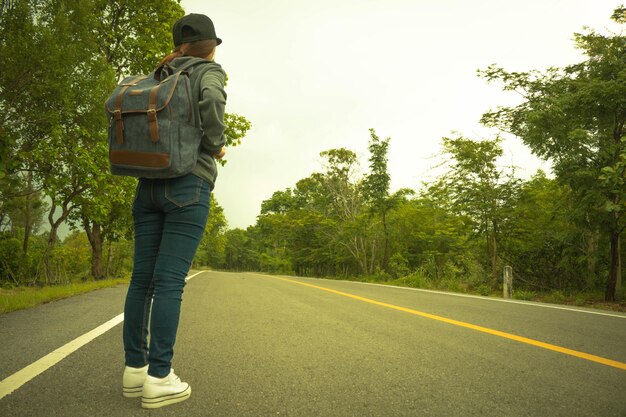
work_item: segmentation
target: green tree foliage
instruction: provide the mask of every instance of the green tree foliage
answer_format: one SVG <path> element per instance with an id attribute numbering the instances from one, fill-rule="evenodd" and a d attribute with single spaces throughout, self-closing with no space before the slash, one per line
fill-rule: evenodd
<path id="1" fill-rule="evenodd" d="M 256 225 L 244 230 L 226 231 L 225 268 L 236 270 L 257 270 L 276 273 L 295 273 L 302 276 L 365 277 L 381 280 L 396 279 L 407 284 L 462 291 L 471 289 L 487 295 L 496 287 L 493 264 L 495 259 L 498 273 L 505 264 L 514 266 L 517 289 L 531 291 L 595 291 L 600 283 L 597 277 L 602 272 L 604 259 L 598 256 L 601 246 L 593 229 L 581 227 L 571 220 L 576 217 L 576 202 L 571 188 L 540 172 L 527 182 L 514 178 L 512 170 L 496 163 L 502 151 L 498 140 L 475 141 L 460 137 L 443 139 L 443 147 L 449 158 L 446 172 L 436 181 L 427 185 L 416 198 L 405 191 L 388 209 L 386 217 L 390 257 L 384 268 L 379 258 L 373 268 L 363 268 L 363 259 L 370 265 L 372 253 L 380 249 L 383 238 L 382 221 L 377 207 L 363 190 L 372 171 L 361 177 L 357 175 L 355 154 L 345 149 L 324 152 L 328 160 L 324 173 L 316 173 L 297 182 L 295 187 L 275 192 L 271 198 L 263 202 Z M 353 249 L 366 248 L 361 254 Z"/>
<path id="2" fill-rule="evenodd" d="M 365 176 L 360 175 L 357 157 L 353 151 L 343 148 L 327 150 L 320 154 L 324 159 L 324 172 L 316 173 L 298 182 L 294 188 L 275 192 L 272 197 L 262 203 L 260 216 L 254 228 L 246 232 L 260 249 L 259 264 L 262 269 L 271 272 L 295 272 L 302 275 L 320 276 L 337 275 L 345 276 L 358 274 L 369 275 L 383 271 L 387 262 L 388 234 L 386 229 L 387 215 L 406 192 L 399 193 L 393 196 L 389 196 L 389 175 L 387 171 L 387 152 L 389 139 L 381 141 L 372 129 L 370 133 L 370 173 Z M 232 259 L 238 258 L 233 254 Z"/>
<path id="3" fill-rule="evenodd" d="M 49 216 L 50 230 L 47 253 L 51 254 L 55 244 L 58 227 L 70 216 L 76 198 L 88 188 L 85 178 L 89 175 L 92 159 L 91 151 L 104 139 L 103 133 L 106 127 L 99 108 L 106 89 L 111 88 L 110 75 L 105 61 L 95 53 L 95 43 L 91 35 L 92 11 L 90 2 L 65 1 L 29 2 L 18 2 L 6 15 L 10 28 L 4 27 L 7 32 L 3 37 L 3 47 L 11 48 L 12 43 L 23 44 L 28 56 L 17 56 L 11 67 L 2 81 L 3 86 L 12 79 L 19 79 L 22 72 L 28 73 L 31 83 L 27 84 L 18 92 L 14 92 L 15 100 L 8 101 L 9 96 L 0 98 L 4 106 L 11 107 L 10 113 L 20 114 L 19 123 L 12 123 L 10 131 L 18 138 L 14 144 L 14 172 L 32 172 L 34 182 L 51 201 Z M 48 256 L 44 257 L 46 282 L 50 281 L 52 272 Z M 20 16 L 16 22 L 13 12 Z"/>
<path id="4" fill-rule="evenodd" d="M 210 200 L 210 204 L 209 217 L 206 225 L 204 234 L 198 249 L 194 262 L 197 265 L 209 266 L 213 268 L 223 268 L 226 262 L 225 255 L 226 238 L 224 234 L 227 227 L 227 221 L 222 208 L 213 195 Z"/>
<path id="5" fill-rule="evenodd" d="M 420 270 L 424 277 L 438 283 L 447 278 L 461 278 L 452 276 L 448 272 L 452 270 L 451 265 L 459 265 L 460 271 L 467 273 L 464 278 L 482 283 L 483 277 L 470 273 L 474 269 L 468 265 L 473 262 L 469 240 L 472 234 L 472 225 L 468 218 L 460 215 L 425 193 L 416 199 L 402 201 L 389 215 L 389 224 L 392 258 L 406 259 L 406 265 L 410 271 Z"/>
<path id="6" fill-rule="evenodd" d="M 225 232 L 225 268 L 239 270 L 256 270 L 312 276 L 355 277 L 383 280 L 391 278 L 409 285 L 475 291 L 487 295 L 497 288 L 503 265 L 511 265 L 514 271 L 516 291 L 526 292 L 558 290 L 562 294 L 575 291 L 596 291 L 606 285 L 605 277 L 612 268 L 609 255 L 616 250 L 607 231 L 622 220 L 625 159 L 622 149 L 623 73 L 623 38 L 619 36 L 604 37 L 592 32 L 576 38 L 591 58 L 579 65 L 542 72 L 512 73 L 493 67 L 482 73 L 487 79 L 504 81 L 505 89 L 520 91 L 527 99 L 522 105 L 486 113 L 484 122 L 520 136 L 536 154 L 552 161 L 556 178 L 551 178 L 540 171 L 527 182 L 516 178 L 514 169 L 498 164 L 502 151 L 500 139 L 476 141 L 461 136 L 442 138 L 445 173 L 432 183 L 426 184 L 417 196 L 410 189 L 391 193 L 387 156 L 391 139 L 382 140 L 370 129 L 368 172 L 360 176 L 358 158 L 353 151 L 343 148 L 323 152 L 323 170 L 297 182 L 294 187 L 276 192 L 261 205 L 261 213 L 253 227 Z M 626 20 L 622 7 L 615 12 L 615 20 Z"/>
<path id="7" fill-rule="evenodd" d="M 385 269 L 388 260 L 389 242 L 387 222 L 387 215 L 393 204 L 389 196 L 390 178 L 387 166 L 388 159 L 387 156 L 390 138 L 382 140 L 377 136 L 374 129 L 370 129 L 369 153 L 370 152 L 369 163 L 370 173 L 366 176 L 363 182 L 363 194 L 366 201 L 369 204 L 372 215 L 372 220 L 381 222 L 382 228 L 382 257 L 378 263 L 380 264 L 379 269 Z"/>
<path id="8" fill-rule="evenodd" d="M 470 218 L 472 222 L 476 236 L 484 241 L 485 257 L 492 273 L 492 286 L 497 285 L 501 268 L 499 254 L 502 237 L 508 227 L 520 180 L 515 179 L 512 172 L 508 173 L 497 165 L 497 160 L 503 153 L 498 140 L 475 141 L 461 137 L 456 138 L 443 138 L 443 150 L 450 157 L 448 171 L 433 189 L 441 197 L 440 202 L 448 202 L 450 210 Z"/>
<path id="9" fill-rule="evenodd" d="M 504 91 L 516 91 L 524 97 L 523 103 L 514 107 L 504 107 L 484 114 L 482 121 L 489 126 L 495 126 L 519 136 L 536 155 L 552 162 L 554 172 L 563 183 L 570 186 L 579 204 L 579 219 L 585 222 L 588 218 L 601 229 L 603 237 L 610 242 L 610 269 L 606 283 L 606 300 L 614 300 L 621 281 L 621 262 L 620 235 L 626 224 L 626 189 L 624 185 L 626 146 L 624 127 L 626 120 L 626 36 L 620 34 L 604 35 L 589 29 L 587 33 L 575 35 L 576 45 L 588 56 L 586 61 L 563 68 L 551 68 L 545 71 L 512 72 L 493 66 L 479 73 L 488 80 L 502 82 Z M 613 15 L 615 21 L 624 25 L 623 8 L 619 8 Z"/>
<path id="10" fill-rule="evenodd" d="M 184 13 L 178 2 L 170 0 L 160 0 L 148 3 L 136 1 L 91 0 L 91 7 L 94 12 L 92 26 L 99 29 L 92 32 L 95 47 L 93 52 L 105 61 L 109 71 L 113 71 L 114 75 L 110 80 L 111 84 L 130 74 L 146 73 L 152 70 L 158 62 L 171 48 L 171 27 L 175 20 L 181 17 Z M 107 267 L 103 262 L 103 252 L 105 239 L 109 242 L 108 246 L 110 251 L 113 242 L 118 241 L 120 236 L 128 236 L 132 226 L 132 220 L 129 215 L 132 198 L 137 181 L 129 178 L 112 178 L 108 171 L 108 152 L 105 140 L 100 140 L 91 152 L 93 163 L 87 177 L 88 187 L 75 202 L 76 212 L 69 218 L 73 228 L 85 230 L 91 249 L 91 275 L 97 279 L 105 278 Z M 92 107 L 102 120 L 101 106 L 113 87 L 108 87 L 97 98 L 97 104 Z"/>
<path id="11" fill-rule="evenodd" d="M 259 266 L 258 251 L 254 246 L 254 240 L 250 237 L 251 233 L 241 229 L 232 229 L 225 232 L 224 267 L 229 270 L 244 271 L 253 271 L 260 270 Z"/>
<path id="12" fill-rule="evenodd" d="M 106 0 L 90 0 L 91 6 L 94 12 L 93 31 L 100 51 L 104 58 L 112 67 L 118 80 L 132 74 L 149 73 L 172 47 L 171 29 L 174 22 L 184 15 L 184 11 L 177 0 L 155 0 L 148 2 L 140 0 L 126 0 L 122 1 Z"/>
<path id="13" fill-rule="evenodd" d="M 505 245 L 505 256 L 510 264 L 514 264 L 517 278 L 523 282 L 528 288 L 541 291 L 556 289 L 564 291 L 574 290 L 594 290 L 603 284 L 599 279 L 598 232 L 576 224 L 576 201 L 570 187 L 548 178 L 540 170 L 532 179 L 522 184 Z"/>
<path id="14" fill-rule="evenodd" d="M 3 58 L 3 69 L 0 73 L 0 137 L 2 146 L 0 158 L 0 191 L 4 197 L 0 207 L 0 227 L 23 230 L 23 252 L 27 252 L 29 238 L 36 233 L 42 207 L 39 192 L 49 201 L 47 217 L 50 229 L 46 251 L 41 260 L 45 264 L 43 282 L 55 282 L 52 260 L 59 227 L 68 222 L 74 230 L 84 230 L 91 249 L 91 275 L 97 279 L 105 277 L 116 264 L 115 247 L 122 245 L 121 240 L 132 238 L 132 220 L 129 213 L 137 180 L 127 178 L 114 178 L 109 174 L 106 138 L 107 122 L 101 105 L 118 80 L 129 74 L 149 73 L 172 48 L 171 25 L 185 13 L 177 0 L 157 0 L 153 2 L 100 0 L 16 0 L 3 10 L 0 20 L 0 54 Z M 237 146 L 251 126 L 245 117 L 234 114 L 226 114 L 227 146 Z M 17 218 L 14 208 L 23 202 L 27 208 Z M 15 193 L 20 187 L 28 192 Z"/>

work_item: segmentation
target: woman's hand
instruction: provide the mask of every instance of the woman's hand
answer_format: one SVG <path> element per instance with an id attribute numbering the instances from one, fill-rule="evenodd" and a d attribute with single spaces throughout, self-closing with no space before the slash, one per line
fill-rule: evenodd
<path id="1" fill-rule="evenodd" d="M 219 153 L 220 154 L 215 154 L 214 157 L 216 160 L 220 160 L 225 156 L 226 152 L 226 151 L 225 147 L 222 147 Z"/>

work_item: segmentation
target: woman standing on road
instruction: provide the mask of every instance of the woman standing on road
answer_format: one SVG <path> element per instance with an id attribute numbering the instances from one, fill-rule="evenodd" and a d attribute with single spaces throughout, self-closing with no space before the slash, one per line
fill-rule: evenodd
<path id="1" fill-rule="evenodd" d="M 191 173 L 181 177 L 169 179 L 140 179 L 132 209 L 135 235 L 134 268 L 125 303 L 123 335 L 126 365 L 123 376 L 123 396 L 128 397 L 142 397 L 143 408 L 156 408 L 186 400 L 191 394 L 191 387 L 174 374 L 171 364 L 179 320 L 183 289 L 186 277 L 204 231 L 208 216 L 210 194 L 214 186 L 217 173 L 216 160 L 224 157 L 224 113 L 226 98 L 224 90 L 225 74 L 220 65 L 213 61 L 216 47 L 223 42 L 216 35 L 213 23 L 206 15 L 190 14 L 177 21 L 173 27 L 174 51 L 160 62 L 176 69 L 195 57 L 206 59 L 207 63 L 196 65 L 189 70 L 191 86 L 199 85 L 198 97 L 201 127 L 203 132 L 198 161 Z M 204 75 L 198 80 L 198 69 L 201 65 Z M 151 337 L 148 347 L 148 332 Z"/>

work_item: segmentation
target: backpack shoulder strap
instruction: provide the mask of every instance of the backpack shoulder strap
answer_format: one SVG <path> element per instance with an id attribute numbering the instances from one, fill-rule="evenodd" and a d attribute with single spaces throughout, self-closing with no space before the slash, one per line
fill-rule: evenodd
<path id="1" fill-rule="evenodd" d="M 201 58 L 193 58 L 183 65 L 181 67 L 177 68 L 175 72 L 182 72 L 198 64 L 211 62 Z"/>

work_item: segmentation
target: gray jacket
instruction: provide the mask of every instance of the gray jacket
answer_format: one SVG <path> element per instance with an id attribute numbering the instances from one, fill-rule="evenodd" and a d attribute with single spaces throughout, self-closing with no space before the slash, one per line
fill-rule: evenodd
<path id="1" fill-rule="evenodd" d="M 227 95 L 224 89 L 226 75 L 221 66 L 212 61 L 207 64 L 199 64 L 191 68 L 189 72 L 192 87 L 197 83 L 193 73 L 202 65 L 211 66 L 204 74 L 200 83 L 199 100 L 200 121 L 203 132 L 197 164 L 191 173 L 204 179 L 214 188 L 217 175 L 217 165 L 213 155 L 218 155 L 225 144 L 225 129 L 224 118 Z M 181 57 L 173 60 L 170 64 L 173 68 L 181 66 L 187 62 L 192 57 Z"/>

